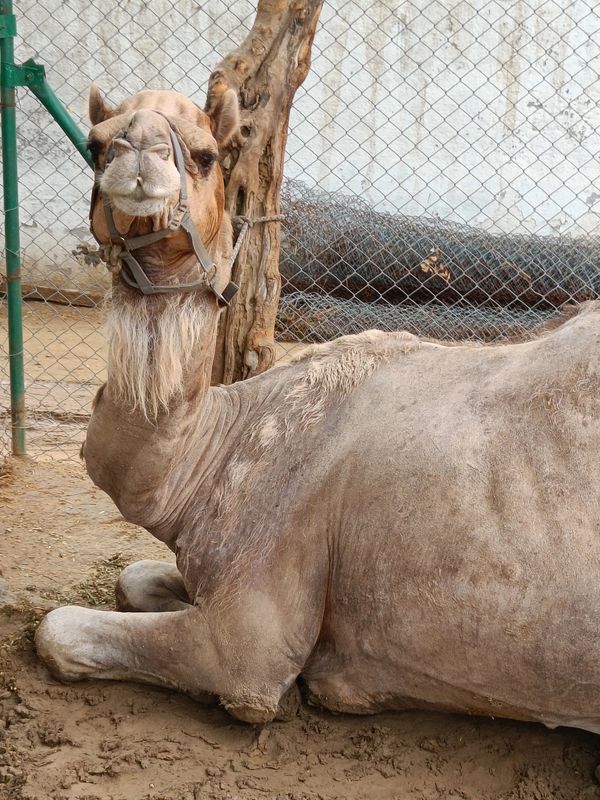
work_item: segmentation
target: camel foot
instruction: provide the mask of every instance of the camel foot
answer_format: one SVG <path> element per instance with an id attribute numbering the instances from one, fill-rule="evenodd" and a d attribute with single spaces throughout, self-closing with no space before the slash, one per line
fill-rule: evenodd
<path id="1" fill-rule="evenodd" d="M 185 610 L 190 608 L 190 601 L 181 575 L 175 565 L 164 562 L 152 560 L 142 560 L 127 566 L 121 573 L 115 589 L 116 599 L 116 606 L 119 611 L 132 612 L 164 612 Z"/>
<path id="2" fill-rule="evenodd" d="M 205 694 L 205 689 L 199 679 L 201 668 L 197 655 L 202 651 L 196 634 L 197 622 L 196 609 L 188 605 L 186 611 L 150 613 L 132 613 L 95 610 L 74 606 L 62 607 L 50 612 L 42 621 L 35 634 L 35 643 L 38 655 L 55 678 L 68 682 L 89 678 L 141 681 L 178 689 L 194 696 Z M 183 641 L 189 649 L 181 653 Z"/>

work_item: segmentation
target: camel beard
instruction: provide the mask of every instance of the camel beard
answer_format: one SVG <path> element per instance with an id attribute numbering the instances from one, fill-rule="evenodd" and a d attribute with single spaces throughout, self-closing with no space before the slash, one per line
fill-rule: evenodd
<path id="1" fill-rule="evenodd" d="M 120 293 L 111 299 L 105 323 L 105 331 L 108 341 L 108 373 L 110 390 L 115 400 L 128 406 L 130 411 L 138 411 L 149 421 L 155 420 L 160 412 L 169 412 L 170 403 L 184 396 L 185 383 L 191 364 L 198 359 L 197 347 L 205 342 L 208 322 L 206 306 L 193 295 L 161 296 L 160 305 L 145 298 L 126 299 Z"/>

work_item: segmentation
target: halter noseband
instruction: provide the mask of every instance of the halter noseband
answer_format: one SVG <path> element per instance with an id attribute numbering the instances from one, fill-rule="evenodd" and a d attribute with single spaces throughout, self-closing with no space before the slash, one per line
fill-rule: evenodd
<path id="1" fill-rule="evenodd" d="M 156 112 L 167 119 L 176 166 L 180 175 L 180 189 L 178 203 L 170 212 L 167 228 L 147 234 L 128 238 L 120 234 L 116 227 L 108 198 L 102 194 L 103 205 L 110 241 L 114 245 L 119 245 L 122 250 L 119 256 L 121 263 L 120 275 L 125 283 L 147 295 L 163 294 L 192 291 L 208 285 L 215 296 L 220 306 L 228 306 L 239 288 L 230 281 L 221 294 L 216 287 L 216 268 L 195 228 L 189 210 L 185 164 L 181 147 L 178 137 L 167 117 L 160 112 Z M 160 285 L 152 283 L 131 251 L 148 246 L 170 235 L 180 228 L 184 229 L 195 255 L 205 274 L 203 279 L 188 284 Z M 90 219 L 90 231 L 99 244 L 103 244 L 95 235 L 92 219 L 95 204 L 101 191 L 99 181 L 102 173 L 97 172 L 91 198 Z M 106 156 L 106 166 L 110 163 L 114 156 L 114 148 L 112 142 Z"/>

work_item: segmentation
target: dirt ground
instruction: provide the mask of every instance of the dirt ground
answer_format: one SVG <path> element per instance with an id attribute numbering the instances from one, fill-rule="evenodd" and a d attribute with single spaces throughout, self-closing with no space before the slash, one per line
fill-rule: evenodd
<path id="1" fill-rule="evenodd" d="M 303 706 L 293 721 L 260 727 L 237 723 L 218 707 L 205 708 L 176 693 L 132 684 L 94 681 L 67 686 L 54 681 L 35 658 L 31 633 L 46 609 L 68 602 L 111 608 L 114 581 L 122 566 L 140 557 L 169 558 L 169 553 L 145 532 L 124 521 L 106 496 L 95 490 L 79 464 L 10 462 L 1 470 L 0 581 L 0 796 L 4 800 L 378 800 L 594 800 L 600 794 L 591 777 L 600 756 L 600 740 L 591 734 L 565 729 L 550 731 L 533 724 L 416 712 L 368 717 L 336 716 Z"/>

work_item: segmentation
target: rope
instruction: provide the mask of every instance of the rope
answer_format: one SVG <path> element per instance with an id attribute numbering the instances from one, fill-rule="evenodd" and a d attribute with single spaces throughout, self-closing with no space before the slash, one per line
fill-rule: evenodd
<path id="1" fill-rule="evenodd" d="M 274 221 L 283 221 L 286 217 L 282 214 L 277 215 L 263 216 L 252 219 L 241 215 L 234 218 L 231 222 L 243 222 L 230 258 L 230 267 L 232 267 L 238 255 L 244 240 L 250 228 L 254 225 L 260 223 Z"/>

